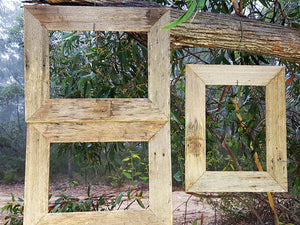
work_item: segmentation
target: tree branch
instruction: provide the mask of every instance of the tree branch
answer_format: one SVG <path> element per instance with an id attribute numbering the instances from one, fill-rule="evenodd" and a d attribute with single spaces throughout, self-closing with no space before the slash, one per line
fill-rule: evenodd
<path id="1" fill-rule="evenodd" d="M 192 16 L 193 20 L 190 19 L 178 25 L 171 29 L 171 48 L 176 49 L 186 47 L 201 47 L 219 49 L 224 49 L 247 52 L 257 54 L 267 55 L 282 58 L 294 62 L 300 63 L 300 29 L 285 27 L 280 25 L 263 22 L 239 16 L 211 13 L 200 12 L 196 16 Z M 33 2 L 37 4 L 49 3 L 50 4 L 80 5 L 103 6 L 126 7 L 163 7 L 155 2 L 127 0 L 42 0 L 40 1 L 23 1 L 24 3 Z M 175 20 L 185 13 L 186 11 L 171 9 L 171 20 Z M 147 33 L 141 33 L 135 38 L 142 43 L 147 43 Z"/>
<path id="2" fill-rule="evenodd" d="M 196 15 L 193 21 L 188 20 L 171 29 L 171 48 L 194 47 L 201 47 L 221 49 L 225 49 L 248 52 L 256 54 L 268 55 L 285 59 L 295 62 L 300 62 L 300 29 L 289 28 L 274 24 L 267 23 L 238 16 L 201 12 Z M 174 20 L 183 14 L 184 12 L 172 9 L 171 14 L 172 20 Z"/>

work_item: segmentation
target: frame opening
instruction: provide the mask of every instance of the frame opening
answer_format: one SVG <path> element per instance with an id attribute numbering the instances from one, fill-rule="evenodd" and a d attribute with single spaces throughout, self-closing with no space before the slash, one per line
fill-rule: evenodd
<path id="1" fill-rule="evenodd" d="M 266 142 L 265 133 L 266 129 L 265 112 L 265 88 L 262 86 L 245 86 L 227 85 L 223 86 L 219 85 L 206 85 L 206 144 L 206 167 L 207 171 L 259 171 L 255 159 L 261 165 L 264 171 L 266 171 Z"/>
<path id="2" fill-rule="evenodd" d="M 147 47 L 141 44 L 132 38 L 127 32 L 105 31 L 50 31 L 49 49 L 50 71 L 50 98 L 148 98 L 148 78 Z"/>
<path id="3" fill-rule="evenodd" d="M 49 194 L 51 194 L 49 201 L 49 208 L 51 213 L 73 212 L 102 211 L 127 210 L 142 210 L 149 207 L 149 174 L 148 151 L 148 142 L 109 142 L 105 143 L 93 142 L 76 142 L 74 143 L 52 143 L 50 157 L 50 177 Z M 60 187 L 55 190 L 56 186 Z"/>

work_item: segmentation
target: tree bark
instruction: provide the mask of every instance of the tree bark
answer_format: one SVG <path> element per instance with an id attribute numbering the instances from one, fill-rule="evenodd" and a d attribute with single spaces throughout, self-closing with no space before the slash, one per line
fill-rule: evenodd
<path id="1" fill-rule="evenodd" d="M 171 29 L 171 48 L 194 47 L 203 47 L 221 49 L 225 49 L 248 52 L 256 54 L 269 55 L 289 60 L 295 62 L 300 62 L 300 30 L 281 26 L 275 24 L 267 23 L 238 16 L 202 12 L 197 14 L 193 21 L 188 20 Z M 173 21 L 184 13 L 184 12 L 177 10 L 172 10 L 171 14 Z"/>
<path id="2" fill-rule="evenodd" d="M 242 51 L 257 54 L 267 55 L 282 58 L 294 62 L 300 63 L 300 29 L 296 29 L 259 21 L 240 16 L 200 12 L 195 16 L 194 21 L 190 19 L 171 29 L 171 49 L 177 49 L 185 47 L 200 47 L 220 49 L 225 49 L 237 51 Z M 46 3 L 52 4 L 83 5 L 107 6 L 124 7 L 163 7 L 153 2 L 134 0 L 41 0 L 39 1 L 25 1 L 23 2 Z M 174 20 L 181 16 L 186 11 L 171 9 L 171 19 Z M 147 43 L 147 34 L 130 34 L 142 43 Z"/>

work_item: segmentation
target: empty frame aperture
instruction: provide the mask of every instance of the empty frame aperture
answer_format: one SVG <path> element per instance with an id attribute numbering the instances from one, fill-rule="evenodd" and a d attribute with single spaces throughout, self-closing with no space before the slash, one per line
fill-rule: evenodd
<path id="1" fill-rule="evenodd" d="M 169 30 L 162 30 L 170 21 L 170 13 L 168 9 L 154 8 L 123 8 L 101 7 L 53 6 L 24 6 L 24 41 L 25 63 L 25 117 L 28 125 L 27 134 L 24 221 L 24 225 L 43 224 L 138 224 L 172 225 L 172 219 L 171 151 L 170 146 L 170 88 L 169 79 L 170 73 L 169 54 Z M 119 141 L 149 141 L 149 209 L 141 211 L 88 212 L 72 213 L 48 213 L 49 164 L 50 156 L 50 144 L 60 142 L 116 142 Z M 148 32 L 148 98 L 144 99 L 50 99 L 49 54 L 49 37 L 48 32 L 52 30 L 75 30 Z"/>
<path id="2" fill-rule="evenodd" d="M 238 66 L 216 65 L 186 65 L 186 155 L 185 170 L 186 192 L 282 192 L 287 191 L 287 164 L 286 141 L 286 116 L 285 93 L 285 71 L 284 67 L 274 66 Z M 267 171 L 206 171 L 206 104 L 205 99 L 206 85 L 231 85 L 266 86 L 266 153 Z"/>

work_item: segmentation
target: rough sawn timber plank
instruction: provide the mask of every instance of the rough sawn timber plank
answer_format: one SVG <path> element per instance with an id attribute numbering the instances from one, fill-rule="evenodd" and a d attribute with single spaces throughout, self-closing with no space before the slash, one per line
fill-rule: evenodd
<path id="1" fill-rule="evenodd" d="M 65 30 L 88 31 L 126 31 L 137 32 L 148 31 L 152 26 L 166 11 L 166 9 L 160 8 L 132 8 L 128 7 L 125 11 L 124 8 L 112 7 L 102 7 L 101 9 L 98 7 L 84 6 L 86 7 L 78 6 L 26 6 L 25 8 L 34 15 L 34 17 L 38 20 L 49 30 Z"/>
<path id="2" fill-rule="evenodd" d="M 163 114 L 149 99 L 129 99 L 125 98 L 121 99 L 86 99 L 82 98 L 76 99 L 49 99 L 45 101 L 45 104 L 38 109 L 31 118 L 27 119 L 27 122 L 36 123 L 60 123 L 65 122 L 67 123 L 72 122 L 76 123 L 91 122 L 118 121 L 122 122 L 137 121 L 150 121 L 157 122 L 168 121 L 168 117 Z"/>
<path id="3" fill-rule="evenodd" d="M 112 211 L 92 212 L 60 213 L 56 213 L 48 214 L 41 219 L 38 224 L 41 225 L 58 225 L 56 224 L 73 225 L 84 224 L 86 225 L 105 224 L 122 225 L 129 224 L 123 221 L 128 221 L 129 218 L 133 218 L 130 223 L 130 225 L 159 225 L 160 221 L 156 217 L 150 210 L 127 210 L 125 211 Z"/>
<path id="4" fill-rule="evenodd" d="M 50 154 L 50 144 L 48 140 L 30 124 L 28 124 L 27 129 L 26 159 L 26 166 L 24 200 L 24 224 L 37 224 L 38 220 L 42 217 L 48 213 L 49 180 Z"/>
<path id="5" fill-rule="evenodd" d="M 286 191 L 278 185 L 278 184 L 268 172 L 248 171 L 206 171 L 193 186 L 189 188 L 188 192 L 199 192 L 200 189 L 202 193 L 203 192 L 249 192 L 249 188 L 251 188 L 251 192 L 265 192 L 267 187 L 269 192 L 281 192 Z"/>
<path id="6" fill-rule="evenodd" d="M 139 141 L 148 141 L 163 127 L 166 122 L 149 122 L 146 121 L 142 122 L 107 122 L 85 123 L 39 123 L 33 124 L 35 128 L 41 132 L 44 136 L 48 138 L 50 142 L 56 143 L 65 142 L 123 142 L 130 141 L 134 142 Z"/>
<path id="7" fill-rule="evenodd" d="M 270 81 L 266 87 L 266 140 L 267 156 L 266 160 L 268 173 L 272 176 L 285 191 L 288 191 L 287 174 L 287 167 L 286 132 L 286 106 L 285 83 L 285 70 L 282 66 L 281 69 L 274 78 Z"/>
<path id="8" fill-rule="evenodd" d="M 47 30 L 39 21 L 34 18 L 30 12 L 25 8 L 24 11 L 24 21 L 26 21 L 24 25 L 24 70 L 25 78 L 24 76 L 25 90 L 25 120 L 32 116 L 32 114 L 44 104 L 45 99 L 51 98 L 50 97 L 49 66 L 49 35 Z"/>
<path id="9" fill-rule="evenodd" d="M 150 207 L 152 211 L 157 217 L 161 219 L 161 224 L 169 225 L 173 224 L 172 211 L 172 181 L 171 158 L 170 127 L 170 121 L 168 121 L 164 126 L 149 142 L 149 192 L 150 190 L 149 201 Z M 150 30 L 148 38 L 148 58 L 149 74 L 148 83 L 149 91 L 148 95 L 150 100 L 154 103 L 169 120 L 170 118 L 170 48 L 170 31 L 161 29 L 163 27 L 170 23 L 170 13 L 168 10 Z"/>
<path id="10" fill-rule="evenodd" d="M 203 174 L 206 170 L 206 150 L 206 114 L 205 83 L 200 79 L 198 75 L 194 73 L 190 66 L 192 65 L 187 65 L 186 68 L 187 73 L 186 84 L 186 102 L 185 106 L 186 118 L 185 116 L 186 121 L 185 138 L 185 173 L 186 183 L 185 187 L 187 191 Z"/>

